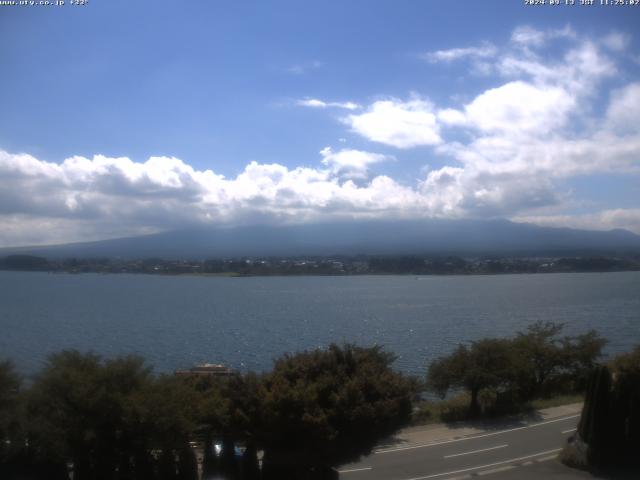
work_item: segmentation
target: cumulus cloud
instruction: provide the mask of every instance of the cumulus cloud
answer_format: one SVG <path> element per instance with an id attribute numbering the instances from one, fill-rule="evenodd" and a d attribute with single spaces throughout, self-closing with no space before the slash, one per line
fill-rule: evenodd
<path id="1" fill-rule="evenodd" d="M 385 155 L 350 149 L 345 149 L 335 152 L 329 147 L 325 147 L 320 153 L 322 157 L 322 164 L 330 168 L 331 172 L 336 175 L 343 177 L 357 179 L 366 178 L 368 174 L 368 170 L 370 165 L 390 160 L 391 158 Z"/>
<path id="2" fill-rule="evenodd" d="M 323 109 L 332 107 L 345 109 L 350 110 L 357 110 L 361 106 L 353 102 L 328 102 L 321 100 L 313 98 L 307 98 L 296 102 L 298 106 Z"/>
<path id="3" fill-rule="evenodd" d="M 575 99 L 566 91 L 557 87 L 537 86 L 520 81 L 516 81 L 485 91 L 465 106 L 463 111 L 447 110 L 440 112 L 439 117 L 441 121 L 452 125 L 467 126 L 485 132 L 505 132 L 518 135 L 530 135 L 534 133 L 546 133 L 565 123 L 567 115 L 575 105 Z"/>
<path id="4" fill-rule="evenodd" d="M 438 56 L 443 61 L 474 57 L 479 51 L 483 53 L 502 82 L 479 93 L 460 106 L 438 106 L 424 100 L 407 108 L 410 102 L 396 99 L 371 103 L 366 113 L 349 116 L 348 123 L 354 131 L 370 140 L 405 149 L 430 144 L 441 158 L 452 158 L 456 163 L 429 172 L 418 186 L 430 213 L 447 216 L 510 216 L 516 213 L 558 207 L 567 201 L 570 194 L 558 186 L 559 180 L 579 175 L 596 175 L 602 172 L 640 174 L 640 127 L 632 120 L 640 115 L 640 87 L 635 82 L 612 92 L 605 115 L 596 118 L 590 108 L 593 103 L 602 99 L 603 81 L 614 76 L 618 71 L 614 60 L 590 40 L 580 38 L 572 28 L 542 31 L 527 27 L 514 29 L 509 46 L 482 51 L 483 47 L 450 50 Z M 552 39 L 561 37 L 568 39 L 559 59 L 550 60 L 534 50 Z M 408 111 L 425 113 L 429 120 L 409 122 L 402 115 Z M 416 125 L 428 127 L 429 141 L 420 141 Z"/>
<path id="5" fill-rule="evenodd" d="M 556 207 L 566 201 L 568 193 L 561 191 L 557 185 L 558 180 L 578 175 L 593 175 L 605 172 L 640 174 L 640 128 L 630 119 L 637 118 L 640 90 L 635 83 L 613 92 L 605 118 L 587 117 L 588 107 L 595 92 L 600 92 L 602 81 L 615 73 L 617 67 L 595 45 L 587 41 L 569 49 L 560 62 L 546 62 L 534 54 L 519 55 L 511 52 L 497 60 L 497 70 L 511 79 L 502 85 L 483 91 L 460 108 L 445 108 L 438 111 L 437 118 L 440 124 L 469 136 L 467 141 L 445 141 L 436 148 L 439 153 L 454 158 L 462 166 L 456 169 L 455 182 L 450 182 L 445 195 L 439 198 L 449 211 L 461 211 L 466 213 L 504 215 L 547 207 Z M 439 179 L 437 171 L 429 174 L 424 186 L 435 185 Z M 526 37 L 537 38 L 531 30 L 513 33 L 522 42 Z M 560 33 L 539 32 L 541 40 Z M 446 166 L 444 172 L 448 178 L 452 172 Z M 574 124 L 584 125 L 582 131 L 575 129 Z"/>
<path id="6" fill-rule="evenodd" d="M 571 177 L 610 173 L 640 175 L 640 83 L 634 82 L 608 90 L 609 80 L 619 71 L 614 40 L 598 44 L 579 36 L 571 29 L 540 31 L 527 27 L 515 29 L 507 46 L 479 54 L 487 45 L 452 50 L 450 57 L 440 54 L 444 62 L 466 57 L 490 62 L 490 71 L 497 73 L 491 86 L 437 106 L 425 95 L 412 94 L 408 99 L 389 97 L 373 101 L 367 106 L 309 98 L 299 101 L 298 105 L 317 109 L 340 108 L 349 110 L 341 120 L 353 132 L 371 142 L 404 151 L 422 146 L 426 163 L 436 158 L 440 168 L 424 168 L 411 185 L 375 173 L 377 164 L 404 159 L 365 150 L 323 148 L 315 167 L 298 167 L 250 162 L 237 176 L 229 178 L 209 170 L 198 170 L 179 158 L 154 156 L 143 162 L 97 155 L 92 158 L 74 156 L 56 164 L 27 155 L 0 151 L 0 245 L 86 240 L 144 233 L 198 224 L 233 225 L 252 222 L 291 223 L 353 218 L 503 217 L 549 225 L 591 228 L 628 228 L 640 233 L 639 210 L 601 206 L 598 212 L 579 215 L 561 214 L 562 208 L 571 201 L 571 192 L 562 189 L 562 181 Z M 535 47 L 555 38 L 566 37 L 565 50 L 549 60 Z"/>
<path id="7" fill-rule="evenodd" d="M 44 161 L 29 155 L 0 151 L 0 233 L 0 245 L 95 239 L 137 234 L 195 225 L 236 225 L 257 220 L 274 223 L 294 223 L 349 218 L 408 217 L 413 218 L 427 215 L 423 199 L 415 187 L 402 185 L 387 176 L 374 176 L 365 182 L 370 165 L 389 160 L 388 156 L 355 150 L 333 150 L 326 148 L 321 151 L 321 165 L 317 168 L 288 168 L 282 165 L 251 162 L 235 178 L 227 178 L 210 170 L 197 170 L 179 159 L 170 157 L 153 157 L 144 162 L 135 162 L 127 158 L 112 158 L 98 155 L 92 158 L 72 157 L 59 164 Z M 357 185 L 353 180 L 363 180 Z"/>
<path id="8" fill-rule="evenodd" d="M 403 149 L 427 145 L 436 145 L 442 142 L 432 103 L 419 97 L 406 101 L 401 101 L 397 99 L 382 100 L 374 102 L 363 114 L 352 114 L 345 118 L 344 122 L 355 132 L 372 141 Z"/>

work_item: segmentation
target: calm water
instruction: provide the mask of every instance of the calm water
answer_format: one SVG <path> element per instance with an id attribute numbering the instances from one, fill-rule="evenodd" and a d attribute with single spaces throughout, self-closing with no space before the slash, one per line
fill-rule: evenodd
<path id="1" fill-rule="evenodd" d="M 409 373 L 423 374 L 425 365 L 435 357 L 449 352 L 457 343 L 485 337 L 509 335 L 540 319 L 567 323 L 566 333 L 582 333 L 593 327 L 610 340 L 607 352 L 625 351 L 640 342 L 640 272 L 619 273 L 424 277 L 409 276 L 232 278 L 86 274 L 80 275 L 10 272 L 0 272 L 0 357 L 11 357 L 23 373 L 37 372 L 48 354 L 65 348 L 90 349 L 103 355 L 142 353 L 160 372 L 205 361 L 225 363 L 240 369 L 269 370 L 273 358 L 285 352 L 347 341 L 364 345 L 383 344 L 398 355 L 397 367 Z"/>

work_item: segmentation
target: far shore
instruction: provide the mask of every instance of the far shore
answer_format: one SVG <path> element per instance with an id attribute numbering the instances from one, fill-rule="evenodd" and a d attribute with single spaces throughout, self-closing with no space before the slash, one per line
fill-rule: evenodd
<path id="1" fill-rule="evenodd" d="M 17 271 L 33 271 L 76 274 L 81 273 L 170 275 L 193 275 L 215 277 L 311 276 L 358 276 L 369 275 L 440 276 L 457 275 L 461 276 L 482 275 L 562 273 L 592 273 L 640 271 L 640 254 L 600 255 L 582 255 L 574 254 L 563 256 L 483 256 L 479 257 L 408 255 L 383 255 L 267 257 L 249 257 L 229 259 L 185 260 L 169 260 L 156 258 L 134 259 L 109 258 L 67 259 L 51 259 L 30 255 L 11 255 L 0 259 L 0 270 Z"/>

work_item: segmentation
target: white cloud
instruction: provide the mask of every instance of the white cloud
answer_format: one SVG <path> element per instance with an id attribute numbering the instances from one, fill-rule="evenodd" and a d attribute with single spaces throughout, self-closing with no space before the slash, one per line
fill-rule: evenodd
<path id="1" fill-rule="evenodd" d="M 429 113 L 429 129 L 440 141 L 426 142 L 407 140 L 415 138 L 415 122 L 406 122 L 396 111 L 406 111 L 405 102 L 394 100 L 373 103 L 365 114 L 349 116 L 350 124 L 354 130 L 370 140 L 402 148 L 432 144 L 437 155 L 453 158 L 458 163 L 429 171 L 419 188 L 430 214 L 448 216 L 496 216 L 551 208 L 555 209 L 567 202 L 570 194 L 558 187 L 559 180 L 579 175 L 595 175 L 606 172 L 640 174 L 640 130 L 633 119 L 640 115 L 640 89 L 635 83 L 613 92 L 606 115 L 599 118 L 593 116 L 591 105 L 602 91 L 603 80 L 617 73 L 615 62 L 591 41 L 579 38 L 570 27 L 559 30 L 540 31 L 529 28 L 515 29 L 511 41 L 519 46 L 495 55 L 493 68 L 509 81 L 479 93 L 460 107 L 446 106 L 439 108 L 430 103 L 411 109 Z M 559 37 L 580 40 L 568 43 L 559 60 L 548 60 L 529 48 Z M 453 49 L 449 59 L 471 57 L 471 50 Z"/>
<path id="2" fill-rule="evenodd" d="M 328 102 L 321 100 L 313 98 L 307 98 L 296 102 L 297 105 L 305 107 L 318 108 L 322 109 L 332 107 L 345 109 L 350 110 L 357 110 L 361 106 L 353 102 Z"/>
<path id="3" fill-rule="evenodd" d="M 612 92 L 611 99 L 607 112 L 607 121 L 608 125 L 611 129 L 621 133 L 636 132 L 640 132 L 640 124 L 638 120 L 640 117 L 640 82 L 636 82 L 628 85 L 621 89 L 616 90 Z"/>
<path id="4" fill-rule="evenodd" d="M 525 216 L 517 216 L 511 219 L 518 222 L 534 223 L 539 225 L 555 227 L 566 227 L 593 230 L 602 230 L 625 229 L 640 234 L 640 209 L 636 208 L 629 208 L 627 209 L 610 209 L 592 213 L 585 214 L 569 215 Z"/>
<path id="5" fill-rule="evenodd" d="M 596 91 L 599 83 L 605 78 L 613 76 L 617 71 L 614 63 L 605 55 L 601 52 L 593 42 L 585 40 L 578 46 L 567 51 L 560 62 L 552 62 L 543 60 L 536 54 L 531 53 L 525 54 L 511 52 L 501 57 L 497 63 L 496 68 L 504 77 L 523 79 L 538 85 L 552 85 L 569 90 L 571 94 L 582 95 Z"/>
<path id="6" fill-rule="evenodd" d="M 349 125 L 353 131 L 372 141 L 403 149 L 426 145 L 435 145 L 441 142 L 438 126 L 432 104 L 428 101 L 417 98 L 405 102 L 395 99 L 376 101 L 363 113 L 350 115 L 343 120 Z"/>
<path id="7" fill-rule="evenodd" d="M 609 34 L 602 39 L 603 45 L 615 52 L 621 52 L 627 48 L 631 41 L 631 37 L 627 34 L 622 32 L 618 32 L 614 31 Z"/>
<path id="8" fill-rule="evenodd" d="M 178 228 L 196 224 L 235 225 L 257 220 L 275 223 L 295 223 L 346 218 L 376 218 L 419 217 L 429 215 L 424 200 L 415 188 L 401 185 L 387 176 L 376 176 L 366 181 L 369 165 L 392 159 L 388 156 L 354 150 L 333 151 L 328 147 L 321 152 L 322 166 L 317 168 L 288 168 L 282 165 L 251 162 L 234 178 L 226 178 L 209 170 L 197 170 L 177 158 L 153 157 L 142 163 L 123 158 L 96 156 L 92 158 L 72 157 L 59 164 L 42 161 L 29 155 L 0 152 L 0 233 L 0 245 L 56 242 L 105 238 Z M 363 180 L 359 186 L 351 179 Z"/>
<path id="9" fill-rule="evenodd" d="M 367 177 L 369 166 L 373 164 L 391 160 L 391 158 L 384 155 L 350 149 L 344 149 L 334 153 L 330 147 L 326 147 L 320 153 L 322 157 L 322 164 L 330 168 L 331 172 L 337 175 L 347 178 L 361 179 Z"/>
<path id="10" fill-rule="evenodd" d="M 521 45 L 525 45 L 540 44 L 545 41 L 545 34 L 541 31 L 528 26 L 517 27 L 512 33 L 511 38 L 511 42 Z"/>
<path id="11" fill-rule="evenodd" d="M 316 166 L 291 168 L 278 164 L 249 163 L 236 177 L 228 178 L 209 170 L 198 170 L 179 159 L 170 157 L 153 157 L 144 162 L 102 156 L 69 158 L 60 164 L 42 161 L 30 155 L 0 152 L 0 245 L 96 239 L 163 230 L 196 224 L 237 224 L 255 222 L 296 223 L 350 218 L 503 217 L 543 224 L 595 228 L 628 228 L 640 233 L 638 209 L 617 209 L 608 204 L 603 211 L 579 215 L 557 213 L 571 201 L 571 192 L 562 190 L 563 179 L 605 173 L 640 175 L 640 82 L 633 82 L 610 92 L 605 81 L 618 71 L 615 42 L 609 38 L 608 50 L 568 28 L 545 31 L 522 28 L 514 30 L 509 46 L 479 54 L 486 45 L 451 50 L 448 58 L 442 53 L 441 62 L 467 57 L 472 62 L 487 62 L 487 71 L 498 73 L 492 86 L 438 106 L 415 94 L 408 99 L 388 98 L 363 107 L 351 102 L 332 102 L 311 97 L 297 102 L 300 106 L 320 109 L 339 108 L 350 110 L 341 121 L 366 140 L 404 150 L 419 147 L 429 147 L 425 163 L 437 160 L 438 168 L 425 168 L 412 185 L 403 184 L 388 176 L 372 174 L 372 166 L 396 158 L 364 150 L 323 148 Z M 534 47 L 559 37 L 577 40 L 561 43 L 567 47 L 550 58 Z"/>
<path id="12" fill-rule="evenodd" d="M 486 42 L 477 47 L 456 48 L 443 50 L 438 50 L 421 55 L 421 58 L 433 63 L 442 62 L 448 63 L 454 61 L 466 58 L 481 59 L 496 56 L 497 50 L 495 46 L 488 42 Z"/>
<path id="13" fill-rule="evenodd" d="M 447 108 L 438 111 L 436 115 L 438 120 L 444 125 L 455 126 L 459 126 L 467 124 L 467 120 L 466 116 L 462 111 L 451 108 Z"/>
<path id="14" fill-rule="evenodd" d="M 449 109 L 440 111 L 438 117 L 442 122 L 457 125 L 464 125 L 485 132 L 508 132 L 515 135 L 529 135 L 549 132 L 565 122 L 568 113 L 575 105 L 575 99 L 566 91 L 557 87 L 539 87 L 520 81 L 516 81 L 485 91 L 464 107 L 464 112 Z"/>
<path id="15" fill-rule="evenodd" d="M 511 42 L 523 48 L 530 49 L 542 47 L 548 41 L 555 38 L 576 38 L 577 33 L 568 25 L 561 29 L 556 29 L 540 30 L 530 26 L 520 26 L 513 30 L 511 37 Z"/>

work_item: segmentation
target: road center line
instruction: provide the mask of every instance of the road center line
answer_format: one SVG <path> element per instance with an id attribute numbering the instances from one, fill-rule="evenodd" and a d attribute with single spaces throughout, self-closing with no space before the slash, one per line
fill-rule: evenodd
<path id="1" fill-rule="evenodd" d="M 355 472 L 372 470 L 372 467 L 365 467 L 363 468 L 350 469 L 342 470 L 338 470 L 338 473 L 342 474 L 343 473 L 350 473 Z"/>
<path id="2" fill-rule="evenodd" d="M 438 477 L 448 475 L 453 475 L 459 473 L 482 469 L 499 465 L 502 465 L 519 461 L 540 456 L 558 452 L 562 450 L 562 447 L 557 449 L 540 452 L 533 454 L 521 457 L 511 459 L 503 461 L 479 466 L 471 467 L 459 470 L 441 473 L 418 477 L 414 477 L 404 480 L 424 480 Z"/>
<path id="3" fill-rule="evenodd" d="M 573 432 L 577 430 L 577 428 L 573 428 L 571 429 L 565 430 L 560 433 L 564 434 Z"/>
<path id="4" fill-rule="evenodd" d="M 444 456 L 445 460 L 447 458 L 451 458 L 466 455 L 483 452 L 497 449 L 504 448 L 508 446 L 508 444 L 503 444 L 505 445 L 502 445 L 480 449 L 472 451 L 454 454 Z"/>
<path id="5" fill-rule="evenodd" d="M 569 416 L 533 424 L 484 434 L 476 435 L 471 435 L 467 437 L 457 439 L 453 439 L 440 442 L 420 444 L 403 447 L 399 447 L 382 450 L 374 451 L 373 454 L 382 454 L 414 449 L 423 448 L 446 444 L 483 438 L 497 435 L 541 426 L 557 422 L 568 420 L 579 417 L 580 414 Z"/>

